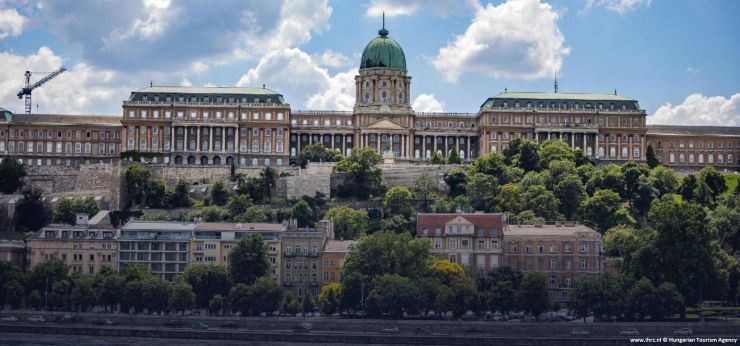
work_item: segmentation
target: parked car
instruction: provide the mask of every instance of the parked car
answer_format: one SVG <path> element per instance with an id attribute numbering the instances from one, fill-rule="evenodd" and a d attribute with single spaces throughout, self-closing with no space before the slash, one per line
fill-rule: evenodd
<path id="1" fill-rule="evenodd" d="M 630 328 L 620 331 L 620 335 L 638 335 L 640 334 L 638 330 L 634 328 Z"/>
<path id="2" fill-rule="evenodd" d="M 431 328 L 430 328 L 426 326 L 419 326 L 421 327 L 416 327 L 413 332 L 415 333 L 413 334 L 431 334 L 432 332 Z"/>
<path id="3" fill-rule="evenodd" d="M 237 323 L 229 321 L 230 322 L 226 322 L 220 325 L 220 327 L 225 328 L 237 328 L 239 327 Z"/>
<path id="4" fill-rule="evenodd" d="M 201 322 L 194 322 L 191 324 L 191 328 L 194 329 L 208 329 L 208 325 Z"/>
<path id="5" fill-rule="evenodd" d="M 78 318 L 74 315 L 69 313 L 65 313 L 61 315 L 59 315 L 56 317 L 56 321 L 59 322 L 67 323 L 76 322 Z"/>
<path id="6" fill-rule="evenodd" d="M 90 322 L 94 325 L 105 325 L 109 326 L 111 325 L 115 325 L 115 322 L 109 319 L 100 319 Z"/>
<path id="7" fill-rule="evenodd" d="M 163 324 L 164 326 L 173 327 L 183 327 L 184 325 L 183 321 L 179 320 L 168 320 Z"/>
<path id="8" fill-rule="evenodd" d="M 39 315 L 35 316 L 32 316 L 27 318 L 27 321 L 30 322 L 38 323 L 40 322 L 44 322 L 46 321 L 44 317 Z"/>
<path id="9" fill-rule="evenodd" d="M 679 335 L 693 335 L 693 331 L 692 328 L 688 327 L 684 327 L 674 331 L 674 334 Z"/>
<path id="10" fill-rule="evenodd" d="M 399 333 L 400 331 L 399 327 L 397 326 L 392 326 L 390 327 L 386 327 L 381 329 L 381 332 L 386 333 Z"/>
<path id="11" fill-rule="evenodd" d="M 582 328 L 573 328 L 571 332 L 571 335 L 578 336 L 585 336 L 590 335 L 590 332 Z"/>
<path id="12" fill-rule="evenodd" d="M 296 332 L 310 332 L 312 328 L 312 327 L 311 323 L 305 322 L 294 326 L 293 331 Z"/>
<path id="13" fill-rule="evenodd" d="M 7 322 L 17 322 L 18 320 L 18 318 L 14 316 L 2 316 L 4 317 L 0 318 L 0 321 Z"/>

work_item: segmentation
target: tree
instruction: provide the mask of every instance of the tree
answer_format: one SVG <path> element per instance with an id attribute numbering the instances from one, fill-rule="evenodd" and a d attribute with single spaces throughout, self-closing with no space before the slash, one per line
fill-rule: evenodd
<path id="1" fill-rule="evenodd" d="M 135 165 L 128 167 L 124 175 L 128 193 L 130 194 L 130 202 L 134 204 L 140 204 L 144 198 L 146 189 L 149 185 L 152 174 L 151 170 L 140 166 Z"/>
<path id="2" fill-rule="evenodd" d="M 642 278 L 636 282 L 629 290 L 626 295 L 626 314 L 629 319 L 635 319 L 640 320 L 645 319 L 645 317 L 651 315 L 651 311 L 655 310 L 654 305 L 656 301 L 655 296 L 655 288 L 652 282 L 646 278 Z"/>
<path id="3" fill-rule="evenodd" d="M 342 159 L 342 154 L 338 151 L 333 149 L 327 148 L 320 142 L 316 142 L 303 147 L 298 156 L 299 156 L 300 165 L 305 168 L 308 162 L 334 162 L 338 161 Z"/>
<path id="4" fill-rule="evenodd" d="M 141 281 L 141 290 L 142 298 L 141 302 L 143 306 L 148 308 L 151 311 L 156 311 L 163 312 L 167 309 L 167 305 L 172 292 L 172 288 L 169 281 L 165 280 L 158 276 L 154 275 L 149 275 L 148 277 Z"/>
<path id="5" fill-rule="evenodd" d="M 451 311 L 455 318 L 459 318 L 465 314 L 468 310 L 472 309 L 477 305 L 475 300 L 476 296 L 476 288 L 472 281 L 467 276 L 453 282 L 449 286 L 445 285 L 439 286 L 436 304 L 440 311 Z"/>
<path id="6" fill-rule="evenodd" d="M 16 294 L 14 291 L 18 290 L 20 285 L 20 290 L 22 291 L 23 274 L 20 268 L 11 262 L 4 261 L 0 261 L 0 283 L 0 308 L 3 308 L 8 301 L 11 305 L 15 304 L 19 305 L 20 301 L 16 301 L 9 298 L 16 298 Z"/>
<path id="7" fill-rule="evenodd" d="M 198 264 L 188 266 L 182 274 L 181 278 L 190 285 L 195 295 L 195 306 L 202 308 L 208 308 L 211 298 L 217 295 L 225 296 L 228 292 L 228 272 L 226 267 L 222 265 L 209 265 Z"/>
<path id="8" fill-rule="evenodd" d="M 517 305 L 516 291 L 512 282 L 510 281 L 502 280 L 497 282 L 496 282 L 494 287 L 484 293 L 484 298 L 486 303 L 491 311 L 499 311 L 503 313 L 506 313 L 515 309 Z"/>
<path id="9" fill-rule="evenodd" d="M 670 168 L 663 166 L 659 166 L 654 168 L 650 171 L 650 178 L 652 179 L 654 187 L 658 192 L 658 197 L 660 197 L 667 194 L 671 194 L 675 193 L 678 187 L 678 179 L 674 171 Z"/>
<path id="10" fill-rule="evenodd" d="M 591 315 L 598 317 L 608 317 L 620 315 L 620 306 L 622 302 L 621 292 L 615 280 L 606 275 L 598 277 L 582 277 L 576 280 L 571 295 L 571 305 L 576 315 L 585 319 L 587 317 Z"/>
<path id="11" fill-rule="evenodd" d="M 381 229 L 386 231 L 390 231 L 396 233 L 401 233 L 405 232 L 408 233 L 413 234 L 413 225 L 411 219 L 399 214 L 392 214 L 387 216 L 382 220 L 381 225 Z"/>
<path id="12" fill-rule="evenodd" d="M 232 217 L 234 221 L 242 223 L 259 223 L 268 221 L 269 218 L 265 212 L 263 208 L 256 205 L 252 205 L 246 209 L 243 213 L 236 215 Z"/>
<path id="13" fill-rule="evenodd" d="M 291 291 L 287 291 L 285 295 L 281 304 L 281 310 L 285 313 L 290 315 L 294 315 L 298 313 L 302 308 L 299 300 L 295 298 L 295 297 Z"/>
<path id="14" fill-rule="evenodd" d="M 454 167 L 456 168 L 451 169 L 448 173 L 444 175 L 444 180 L 450 188 L 449 194 L 451 198 L 461 195 L 465 193 L 465 188 L 467 181 L 467 176 L 466 171 L 458 167 Z"/>
<path id="15" fill-rule="evenodd" d="M 166 207 L 168 203 L 166 186 L 162 180 L 157 179 L 150 181 L 145 191 L 145 202 L 148 207 L 157 208 L 161 208 Z"/>
<path id="16" fill-rule="evenodd" d="M 690 174 L 684 177 L 678 189 L 679 194 L 681 195 L 684 201 L 694 201 L 695 197 L 694 193 L 696 189 L 698 184 L 698 180 L 695 175 Z"/>
<path id="17" fill-rule="evenodd" d="M 123 276 L 113 272 L 104 272 L 102 271 L 95 275 L 100 275 L 97 279 L 98 284 L 96 290 L 96 299 L 100 305 L 105 306 L 107 311 L 110 307 L 112 311 L 121 298 L 124 293 L 125 282 Z"/>
<path id="18" fill-rule="evenodd" d="M 447 160 L 447 164 L 461 164 L 463 160 L 458 151 L 457 150 L 456 146 L 453 145 L 450 149 L 448 153 Z"/>
<path id="19" fill-rule="evenodd" d="M 341 285 L 338 283 L 331 283 L 323 286 L 320 292 L 319 297 L 319 301 L 321 308 L 322 313 L 326 315 L 331 316 L 339 310 L 339 298 L 341 294 Z"/>
<path id="20" fill-rule="evenodd" d="M 651 313 L 651 318 L 658 320 L 663 320 L 667 317 L 680 312 L 684 303 L 684 298 L 677 289 L 675 285 L 669 282 L 665 282 L 657 287 L 655 294 L 656 301 L 655 308 Z"/>
<path id="21" fill-rule="evenodd" d="M 451 213 L 455 211 L 455 207 L 452 201 L 442 196 L 437 196 L 432 207 L 432 213 Z"/>
<path id="22" fill-rule="evenodd" d="M 316 305 L 312 297 L 309 293 L 308 291 L 307 291 L 302 301 L 302 312 L 305 314 L 311 313 L 316 309 Z"/>
<path id="23" fill-rule="evenodd" d="M 559 201 L 560 211 L 568 220 L 572 220 L 576 213 L 580 204 L 584 197 L 586 197 L 585 190 L 579 176 L 572 174 L 568 174 L 560 177 L 559 181 L 555 187 L 554 192 Z"/>
<path id="24" fill-rule="evenodd" d="M 654 168 L 660 166 L 660 162 L 657 157 L 654 149 L 652 145 L 648 143 L 646 150 L 646 160 L 647 164 L 650 168 Z"/>
<path id="25" fill-rule="evenodd" d="M 536 317 L 550 306 L 549 298 L 547 290 L 547 281 L 544 273 L 536 271 L 532 271 L 524 275 L 523 279 L 518 291 L 518 300 L 522 309 Z"/>
<path id="26" fill-rule="evenodd" d="M 494 209 L 494 200 L 499 188 L 497 180 L 495 176 L 482 174 L 483 173 L 473 173 L 468 175 L 468 181 L 466 187 L 468 197 L 472 208 L 477 211 L 490 212 Z"/>
<path id="27" fill-rule="evenodd" d="M 230 197 L 227 206 L 227 208 L 232 216 L 235 216 L 244 213 L 247 209 L 253 205 L 252 200 L 248 194 L 239 194 Z"/>
<path id="28" fill-rule="evenodd" d="M 72 274 L 69 278 L 72 287 L 69 293 L 69 299 L 70 305 L 74 306 L 83 311 L 87 311 L 92 306 L 96 303 L 94 285 L 95 281 L 93 276 L 83 274 L 82 272 L 77 272 Z"/>
<path id="29" fill-rule="evenodd" d="M 251 301 L 248 292 L 248 286 L 243 283 L 239 283 L 234 285 L 229 292 L 228 299 L 228 304 L 231 309 L 239 312 L 243 315 L 250 314 L 251 305 Z"/>
<path id="30" fill-rule="evenodd" d="M 259 178 L 261 189 L 264 195 L 263 201 L 270 201 L 272 196 L 272 191 L 276 186 L 278 174 L 274 168 L 267 166 L 260 174 L 260 180 Z"/>
<path id="31" fill-rule="evenodd" d="M 412 208 L 412 202 L 411 193 L 407 187 L 402 186 L 400 187 L 393 187 L 386 192 L 384 200 L 384 213 L 389 216 L 396 215 L 400 215 L 406 218 L 411 217 L 413 211 Z"/>
<path id="32" fill-rule="evenodd" d="M 538 150 L 538 145 L 534 140 L 519 137 L 509 140 L 508 147 L 504 149 L 503 153 L 505 157 L 505 163 L 511 165 L 522 168 L 525 172 L 537 170 L 540 158 Z"/>
<path id="33" fill-rule="evenodd" d="M 231 281 L 235 283 L 251 284 L 258 278 L 267 274 L 269 268 L 269 264 L 266 255 L 267 248 L 260 233 L 253 233 L 248 236 L 243 238 L 236 246 L 234 246 L 228 256 L 229 268 L 228 266 Z"/>
<path id="34" fill-rule="evenodd" d="M 381 171 L 375 167 L 380 161 L 381 157 L 379 153 L 373 148 L 361 148 L 352 151 L 350 156 L 339 161 L 334 167 L 336 171 L 348 173 L 343 185 L 343 191 L 349 195 L 354 196 L 360 199 L 366 199 L 373 195 L 378 195 L 383 192 L 384 188 L 382 182 L 382 178 Z"/>
<path id="35" fill-rule="evenodd" d="M 195 294 L 193 290 L 192 286 L 184 282 L 176 282 L 173 286 L 171 295 L 169 299 L 169 307 L 176 311 L 182 311 L 190 309 L 195 306 L 196 298 Z"/>
<path id="36" fill-rule="evenodd" d="M 411 278 L 422 276 L 426 273 L 426 262 L 430 255 L 429 240 L 412 238 L 409 233 L 396 234 L 391 232 L 382 231 L 369 235 L 362 236 L 347 255 L 343 269 L 343 277 L 356 273 L 372 278 L 385 274 L 397 274 Z M 343 284 L 343 292 L 346 292 L 346 286 Z"/>
<path id="37" fill-rule="evenodd" d="M 411 189 L 412 197 L 414 199 L 418 212 L 426 213 L 430 212 L 434 199 L 435 191 L 437 190 L 435 178 L 431 174 L 423 173 L 413 178 L 413 185 Z"/>
<path id="38" fill-rule="evenodd" d="M 610 190 L 606 190 L 600 189 L 595 192 L 593 196 L 584 199 L 579 210 L 579 218 L 581 222 L 594 228 L 601 233 L 603 233 L 610 228 L 617 225 L 616 213 L 620 207 L 619 204 L 621 200 L 618 194 Z"/>
<path id="39" fill-rule="evenodd" d="M 278 310 L 283 294 L 282 288 L 272 279 L 266 276 L 264 276 L 257 279 L 247 290 L 248 298 L 250 305 L 251 314 L 256 315 L 256 314 L 265 313 L 269 315 Z"/>
<path id="40" fill-rule="evenodd" d="M 212 314 L 220 315 L 222 314 L 225 307 L 225 303 L 224 298 L 221 294 L 216 294 L 209 300 L 208 307 L 209 313 Z"/>
<path id="41" fill-rule="evenodd" d="M 499 210 L 510 213 L 511 215 L 515 215 L 521 212 L 524 206 L 524 195 L 522 190 L 518 184 L 510 183 L 502 186 L 494 201 Z"/>
<path id="42" fill-rule="evenodd" d="M 706 166 L 700 170 L 699 175 L 699 181 L 705 182 L 708 185 L 712 192 L 712 196 L 715 198 L 726 191 L 727 191 L 727 186 L 724 178 L 714 167 L 710 166 Z"/>
<path id="43" fill-rule="evenodd" d="M 495 177 L 502 184 L 506 182 L 505 176 L 506 166 L 502 155 L 494 152 L 478 158 L 473 163 L 469 168 L 470 173 L 478 173 Z"/>
<path id="44" fill-rule="evenodd" d="M 225 184 L 223 180 L 219 180 L 214 183 L 212 187 L 211 194 L 212 200 L 215 205 L 221 206 L 225 205 L 228 199 L 228 192 L 225 187 Z"/>
<path id="45" fill-rule="evenodd" d="M 83 213 L 91 217 L 99 212 L 99 205 L 91 195 L 87 197 L 69 197 L 61 199 L 54 212 L 54 221 L 74 225 L 76 222 L 76 213 Z"/>
<path id="46" fill-rule="evenodd" d="M 537 217 L 547 220 L 560 220 L 564 217 L 559 212 L 559 201 L 557 197 L 543 185 L 535 185 L 529 187 L 525 193 L 526 208 L 533 211 Z"/>
<path id="47" fill-rule="evenodd" d="M 639 216 L 645 215 L 649 209 L 651 204 L 653 200 L 659 196 L 659 192 L 654 186 L 654 180 L 646 176 L 640 176 L 637 188 L 631 200 L 632 206 Z"/>
<path id="48" fill-rule="evenodd" d="M 574 161 L 575 157 L 574 151 L 571 149 L 569 144 L 562 140 L 549 140 L 542 143 L 539 151 L 540 157 L 540 161 L 539 163 L 540 167 L 548 167 L 550 162 L 558 160 L 570 161 Z"/>
<path id="49" fill-rule="evenodd" d="M 189 194 L 190 188 L 190 183 L 184 180 L 180 179 L 176 185 L 173 193 L 170 200 L 170 205 L 174 207 L 188 207 L 192 205 Z"/>
<path id="50" fill-rule="evenodd" d="M 23 178 L 27 175 L 25 170 L 25 166 L 14 159 L 7 158 L 0 162 L 0 193 L 6 194 L 10 194 L 15 192 L 22 188 L 24 184 Z"/>
<path id="51" fill-rule="evenodd" d="M 48 224 L 51 214 L 48 204 L 43 201 L 42 190 L 36 187 L 24 187 L 23 196 L 16 204 L 14 218 L 16 231 L 20 231 L 24 232 L 29 231 L 37 231 Z"/>
<path id="52" fill-rule="evenodd" d="M 330 208 L 326 213 L 324 217 L 332 221 L 334 228 L 335 239 L 354 239 L 363 234 L 364 234 L 368 226 L 368 213 L 362 210 L 358 210 L 345 206 Z"/>
<path id="53" fill-rule="evenodd" d="M 611 228 L 604 234 L 603 243 L 604 250 L 607 256 L 622 257 L 629 253 L 632 249 L 634 244 L 638 241 L 636 232 L 633 228 L 624 226 L 618 226 Z"/>
<path id="54" fill-rule="evenodd" d="M 202 221 L 209 222 L 220 222 L 228 218 L 228 214 L 223 208 L 216 206 L 209 206 L 201 209 L 200 213 L 198 213 L 198 217 L 202 218 Z"/>
<path id="55" fill-rule="evenodd" d="M 392 318 L 397 319 L 403 318 L 404 312 L 411 313 L 418 311 L 418 295 L 416 289 L 409 278 L 401 276 L 397 274 L 385 274 L 374 279 L 374 287 L 370 292 L 367 299 L 367 305 L 368 311 L 371 315 L 378 316 L 383 313 L 388 313 Z"/>
<path id="56" fill-rule="evenodd" d="M 301 200 L 294 204 L 291 211 L 292 218 L 297 220 L 298 227 L 311 227 L 317 222 L 317 218 L 313 210 L 309 206 L 307 202 L 303 200 Z"/>
<path id="57" fill-rule="evenodd" d="M 439 151 L 433 150 L 429 160 L 430 165 L 431 164 L 445 164 L 445 162 L 446 162 L 444 157 Z"/>

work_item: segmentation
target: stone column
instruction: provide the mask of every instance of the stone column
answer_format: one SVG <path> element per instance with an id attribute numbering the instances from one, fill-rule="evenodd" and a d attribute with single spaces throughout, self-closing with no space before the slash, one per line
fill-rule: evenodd
<path id="1" fill-rule="evenodd" d="M 633 150 L 633 136 L 631 133 L 628 138 L 628 159 L 632 160 L 633 158 L 632 152 Z"/>
<path id="2" fill-rule="evenodd" d="M 601 158 L 599 153 L 600 151 L 600 137 L 599 133 L 596 133 L 595 136 L 595 142 L 594 157 L 599 158 Z M 606 153 L 606 150 L 605 151 Z"/>
<path id="3" fill-rule="evenodd" d="M 208 127 L 209 134 L 208 151 L 211 152 L 212 152 L 214 148 L 213 137 L 214 127 Z"/>
<path id="4" fill-rule="evenodd" d="M 420 158 L 426 158 L 426 135 L 425 135 L 421 137 L 422 147 L 422 151 L 420 154 Z"/>
<path id="5" fill-rule="evenodd" d="M 640 143 L 641 151 L 640 155 L 642 160 L 645 160 L 646 158 L 646 139 L 644 135 L 640 135 Z"/>
<path id="6" fill-rule="evenodd" d="M 588 156 L 587 155 L 587 139 L 588 135 L 589 134 L 585 133 L 583 135 L 583 141 L 582 148 L 584 155 Z"/>
<path id="7" fill-rule="evenodd" d="M 406 137 L 405 135 L 401 135 L 401 144 L 399 152 L 401 157 L 405 157 L 405 137 Z"/>
<path id="8" fill-rule="evenodd" d="M 617 134 L 617 157 L 618 159 L 622 159 L 622 155 L 621 138 L 621 134 Z"/>
<path id="9" fill-rule="evenodd" d="M 237 126 L 235 129 L 234 137 L 234 141 L 235 147 L 234 152 L 239 153 L 240 151 L 239 143 L 240 133 L 240 129 L 238 125 Z"/>
<path id="10" fill-rule="evenodd" d="M 223 125 L 222 130 L 221 147 L 221 151 L 222 153 L 225 152 L 227 146 L 226 127 L 224 126 Z"/>
<path id="11" fill-rule="evenodd" d="M 382 156 L 381 147 L 381 134 L 377 133 L 376 136 L 376 146 L 378 151 Z"/>
<path id="12" fill-rule="evenodd" d="M 571 132 L 570 134 L 571 138 L 571 148 L 574 149 L 575 149 L 575 145 L 574 136 L 575 133 Z"/>
<path id="13" fill-rule="evenodd" d="M 175 150 L 175 135 L 176 127 L 170 127 L 171 136 L 170 147 L 170 152 L 176 151 Z"/>
<path id="14" fill-rule="evenodd" d="M 197 126 L 196 131 L 196 151 L 200 151 L 200 138 L 201 140 L 200 131 L 200 126 Z"/>
<path id="15" fill-rule="evenodd" d="M 300 154 L 302 148 L 301 141 L 302 134 L 298 133 L 294 134 L 296 135 L 297 143 L 296 148 L 297 148 L 296 152 L 296 156 Z"/>
<path id="16" fill-rule="evenodd" d="M 331 136 L 331 148 L 334 149 L 336 148 L 335 143 L 335 138 L 333 133 L 329 135 Z"/>
<path id="17" fill-rule="evenodd" d="M 188 137 L 189 127 L 185 126 L 183 127 L 184 131 L 184 142 L 183 151 L 185 151 L 189 150 L 189 146 Z"/>

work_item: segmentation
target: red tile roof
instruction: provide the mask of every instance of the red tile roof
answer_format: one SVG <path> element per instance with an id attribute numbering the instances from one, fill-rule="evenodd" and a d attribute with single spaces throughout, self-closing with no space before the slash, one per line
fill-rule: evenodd
<path id="1" fill-rule="evenodd" d="M 416 234 L 421 236 L 421 230 L 426 227 L 429 231 L 429 234 L 432 235 L 435 228 L 441 228 L 444 235 L 444 225 L 455 218 L 460 217 L 474 224 L 476 232 L 480 229 L 484 229 L 484 236 L 491 236 L 491 229 L 497 229 L 496 237 L 501 237 L 505 226 L 503 213 L 418 213 L 417 218 Z"/>

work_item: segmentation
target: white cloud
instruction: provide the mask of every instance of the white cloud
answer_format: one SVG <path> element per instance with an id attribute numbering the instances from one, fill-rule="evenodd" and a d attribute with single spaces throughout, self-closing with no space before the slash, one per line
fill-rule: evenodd
<path id="1" fill-rule="evenodd" d="M 650 6 L 652 0 L 588 0 L 585 9 L 581 13 L 589 10 L 594 7 L 605 7 L 609 10 L 620 14 L 624 14 L 639 7 L 643 6 L 647 7 Z"/>
<path id="2" fill-rule="evenodd" d="M 440 101 L 436 98 L 434 94 L 419 94 L 414 101 L 412 106 L 415 111 L 420 112 L 444 112 L 445 103 Z"/>
<path id="3" fill-rule="evenodd" d="M 179 85 L 179 86 L 188 87 L 193 85 L 192 82 L 185 77 L 183 77 L 180 82 Z"/>
<path id="4" fill-rule="evenodd" d="M 332 77 L 326 69 L 321 67 L 313 60 L 311 56 L 297 48 L 286 48 L 271 52 L 262 57 L 256 67 L 251 69 L 239 79 L 237 86 L 259 86 L 265 83 L 268 88 L 279 91 L 294 108 L 303 107 L 313 107 L 332 110 L 350 110 L 354 102 L 354 83 L 353 78 L 356 73 L 355 68 Z"/>
<path id="5" fill-rule="evenodd" d="M 346 67 L 352 64 L 351 60 L 346 56 L 340 53 L 328 49 L 320 54 L 315 54 L 311 57 L 320 65 L 334 68 Z"/>
<path id="6" fill-rule="evenodd" d="M 564 58 L 571 50 L 565 46 L 565 37 L 556 25 L 560 15 L 548 4 L 535 0 L 511 0 L 497 6 L 488 4 L 477 11 L 474 18 L 464 34 L 456 37 L 454 41 L 439 50 L 439 54 L 433 61 L 433 65 L 444 74 L 446 80 L 455 83 L 464 72 L 482 73 L 495 77 L 511 77 L 529 80 L 539 78 L 550 78 L 561 68 Z"/>
<path id="7" fill-rule="evenodd" d="M 145 18 L 135 18 L 131 24 L 126 29 L 118 28 L 113 30 L 108 38 L 104 38 L 103 41 L 105 46 L 115 45 L 132 37 L 137 37 L 140 41 L 149 40 L 153 40 L 162 35 L 171 20 L 179 16 L 181 11 L 179 8 L 170 8 L 170 0 L 142 0 Z"/>
<path id="8" fill-rule="evenodd" d="M 329 78 L 328 85 L 323 92 L 319 92 L 309 97 L 305 105 L 307 109 L 328 110 L 352 110 L 355 102 L 355 82 L 354 77 L 359 73 L 355 67 L 347 71 L 339 73 L 334 76 Z"/>
<path id="9" fill-rule="evenodd" d="M 686 68 L 686 72 L 693 75 L 699 74 L 703 69 L 704 68 L 700 66 L 698 67 L 689 66 Z"/>
<path id="10" fill-rule="evenodd" d="M 672 106 L 669 102 L 657 109 L 653 115 L 647 118 L 648 123 L 653 124 L 696 125 L 739 126 L 740 126 L 740 93 L 733 94 L 729 99 L 722 96 L 715 96 L 711 97 L 705 96 L 699 93 L 690 94 L 681 105 Z"/>
<path id="11" fill-rule="evenodd" d="M 366 16 L 375 17 L 379 17 L 384 13 L 389 17 L 409 15 L 413 15 L 425 8 L 431 8 L 436 13 L 443 16 L 466 7 L 461 5 L 461 0 L 371 0 L 366 12 Z M 463 4 L 469 7 L 476 8 L 481 6 L 477 0 L 466 0 Z"/>
<path id="12" fill-rule="evenodd" d="M 0 9 L 0 39 L 4 39 L 11 35 L 16 37 L 20 35 L 23 31 L 24 27 L 27 23 L 27 19 L 23 16 L 19 14 L 17 10 L 12 8 L 6 9 Z"/>
<path id="13" fill-rule="evenodd" d="M 333 10 L 328 4 L 328 0 L 284 0 L 277 23 L 274 29 L 263 35 L 256 35 L 252 32 L 247 31 L 246 35 L 248 46 L 253 50 L 264 53 L 286 48 L 297 47 L 309 41 L 312 37 L 312 33 L 322 34 L 329 27 L 328 21 Z M 250 21 L 253 16 L 249 15 Z"/>
<path id="14" fill-rule="evenodd" d="M 48 113 L 77 114 L 92 113 L 118 115 L 121 111 L 121 103 L 133 88 L 129 85 L 114 71 L 97 69 L 85 63 L 75 65 L 65 72 L 32 92 L 33 112 Z M 47 47 L 41 47 L 38 51 L 27 56 L 17 55 L 8 52 L 0 53 L 0 83 L 0 103 L 6 108 L 18 113 L 23 112 L 23 101 L 18 99 L 16 95 L 23 83 L 22 71 L 28 70 L 35 71 L 52 71 L 62 66 L 64 60 Z M 32 79 L 38 80 L 39 76 Z"/>

